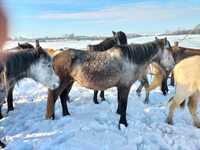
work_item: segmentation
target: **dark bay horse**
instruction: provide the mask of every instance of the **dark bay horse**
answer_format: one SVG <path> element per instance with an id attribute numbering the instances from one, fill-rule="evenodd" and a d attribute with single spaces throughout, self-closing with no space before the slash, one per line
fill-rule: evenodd
<path id="1" fill-rule="evenodd" d="M 173 47 L 173 56 L 176 64 L 178 63 L 182 60 L 189 57 L 197 55 L 200 55 L 200 49 L 189 48 L 183 47 L 178 46 L 178 42 L 175 42 L 174 46 Z M 172 85 L 174 86 L 173 74 L 172 73 L 171 84 Z"/>
<path id="2" fill-rule="evenodd" d="M 107 38 L 100 43 L 95 45 L 88 45 L 88 46 L 87 50 L 92 52 L 93 51 L 103 51 L 107 50 L 111 48 L 115 45 L 126 45 L 127 43 L 127 38 L 125 33 L 121 31 L 117 32 L 112 31 L 113 35 L 113 37 Z M 67 89 L 69 90 L 65 89 L 60 96 L 61 102 L 66 100 L 63 99 L 65 99 L 69 101 L 69 93 L 71 89 L 72 88 L 69 88 Z M 94 94 L 93 99 L 94 103 L 97 104 L 99 103 L 97 99 L 98 91 L 96 90 L 94 90 Z M 105 100 L 104 91 L 101 91 L 100 96 L 102 101 L 104 101 Z M 48 53 L 52 53 L 52 55 L 57 54 L 57 52 L 56 51 L 52 49 L 48 49 Z M 73 83 L 72 81 L 71 86 L 72 87 Z M 61 105 L 63 106 L 62 103 Z"/>
<path id="3" fill-rule="evenodd" d="M 47 52 L 40 47 L 35 49 L 33 48 L 21 50 L 20 51 L 8 50 L 5 54 L 5 61 L 0 64 L 1 68 L 0 75 L 1 73 L 1 84 L 5 85 L 8 108 L 8 112 L 9 111 L 14 109 L 13 104 L 13 91 L 15 84 L 24 78 L 31 78 L 40 83 L 52 89 L 54 89 L 58 87 L 60 82 L 59 78 L 55 73 L 53 69 L 52 63 L 53 59 L 46 53 Z M 2 103 L 3 99 L 1 99 Z M 2 117 L 1 113 L 0 117 Z"/>
<path id="4" fill-rule="evenodd" d="M 142 44 L 126 45 L 116 46 L 106 51 L 100 52 L 92 52 L 80 50 L 73 49 L 69 49 L 58 54 L 54 58 L 53 64 L 55 71 L 59 76 L 61 80 L 61 83 L 58 89 L 48 91 L 48 96 L 47 111 L 46 118 L 55 118 L 54 109 L 55 103 L 59 95 L 66 89 L 70 88 L 70 84 L 76 81 L 82 86 L 92 89 L 97 90 L 104 90 L 113 87 L 117 87 L 118 93 L 118 105 L 117 112 L 120 116 L 119 125 L 122 124 L 128 126 L 126 115 L 127 103 L 129 92 L 131 86 L 136 80 L 140 80 L 144 73 L 145 68 L 153 61 L 155 61 L 164 67 L 168 70 L 172 69 L 174 65 L 174 61 L 171 53 L 170 44 L 167 38 L 161 39 L 156 39 L 155 41 Z M 63 115 L 69 115 L 66 101 L 63 101 Z"/>
<path id="5" fill-rule="evenodd" d="M 129 44 L 127 42 L 127 38 L 125 33 L 121 31 L 117 32 L 112 31 L 113 35 L 113 37 L 107 38 L 100 43 L 95 45 L 88 45 L 88 50 L 91 51 L 103 51 L 107 50 L 111 48 L 115 45 L 125 45 Z M 94 90 L 94 93 L 93 100 L 95 104 L 98 104 L 97 98 L 98 92 L 97 90 Z M 105 100 L 104 91 L 101 91 L 100 96 L 102 101 L 104 101 Z"/>

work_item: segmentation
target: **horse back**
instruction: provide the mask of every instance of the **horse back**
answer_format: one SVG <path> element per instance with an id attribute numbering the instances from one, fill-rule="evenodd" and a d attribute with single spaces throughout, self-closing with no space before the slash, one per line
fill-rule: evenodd
<path id="1" fill-rule="evenodd" d="M 196 91 L 196 90 L 200 91 L 200 77 L 199 79 L 200 71 L 200 56 L 192 56 L 194 57 L 187 58 L 178 63 L 173 70 L 174 74 L 175 81 L 178 86 L 182 86 L 187 87 L 188 90 L 192 91 Z"/>

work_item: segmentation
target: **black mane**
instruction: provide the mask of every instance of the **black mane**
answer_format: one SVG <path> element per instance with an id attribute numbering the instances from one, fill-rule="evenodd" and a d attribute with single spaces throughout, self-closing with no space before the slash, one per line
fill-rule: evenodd
<path id="1" fill-rule="evenodd" d="M 6 73 L 8 78 L 14 78 L 18 80 L 26 76 L 28 72 L 27 72 L 31 65 L 37 62 L 39 58 L 43 57 L 49 59 L 50 59 L 50 56 L 41 48 L 37 49 L 31 50 L 26 50 L 14 52 L 8 52 L 7 55 L 6 62 L 4 63 L 6 68 Z"/>
<path id="2" fill-rule="evenodd" d="M 124 45 L 120 45 L 116 46 L 116 48 L 120 48 L 124 56 L 125 57 L 132 62 L 138 64 L 144 64 L 145 62 L 150 60 L 158 51 L 159 50 L 157 44 L 154 42 L 147 42 L 149 43 L 141 44 L 136 44 Z"/>
<path id="3" fill-rule="evenodd" d="M 127 45 L 128 44 L 127 41 L 127 37 L 125 33 L 121 31 L 120 31 L 116 33 L 119 40 L 120 41 L 120 45 Z"/>

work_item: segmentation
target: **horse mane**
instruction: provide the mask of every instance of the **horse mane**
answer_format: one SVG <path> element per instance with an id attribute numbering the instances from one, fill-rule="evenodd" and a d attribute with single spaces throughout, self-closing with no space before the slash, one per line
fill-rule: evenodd
<path id="1" fill-rule="evenodd" d="M 46 58 L 51 59 L 49 55 L 40 47 L 40 48 L 32 50 L 27 50 L 12 52 L 8 52 L 7 55 L 6 62 L 5 60 L 4 64 L 6 68 L 6 73 L 9 79 L 10 78 L 16 78 L 20 79 L 25 76 L 26 76 L 28 72 L 27 72 L 29 68 L 32 64 L 36 63 L 38 59 L 42 57 Z"/>
<path id="2" fill-rule="evenodd" d="M 118 33 L 117 31 L 117 36 L 122 46 L 123 45 L 127 45 L 127 37 L 125 33 L 121 31 L 119 31 Z"/>
<path id="3" fill-rule="evenodd" d="M 134 63 L 139 64 L 144 64 L 145 62 L 150 60 L 158 51 L 158 44 L 157 46 L 156 42 L 147 42 L 149 43 L 139 44 L 122 45 L 118 45 L 114 47 L 116 48 L 120 48 L 124 57 L 128 58 L 128 60 Z"/>

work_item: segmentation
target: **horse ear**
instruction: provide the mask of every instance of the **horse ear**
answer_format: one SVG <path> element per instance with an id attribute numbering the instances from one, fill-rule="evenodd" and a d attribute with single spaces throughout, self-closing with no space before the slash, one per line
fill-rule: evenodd
<path id="1" fill-rule="evenodd" d="M 156 36 L 155 39 L 156 41 L 160 41 L 159 40 Z"/>
<path id="2" fill-rule="evenodd" d="M 115 30 L 114 32 L 113 30 L 112 32 L 115 37 L 116 33 Z"/>
<path id="3" fill-rule="evenodd" d="M 18 45 L 20 48 L 21 45 L 18 41 Z"/>
<path id="4" fill-rule="evenodd" d="M 166 36 L 164 39 L 165 43 L 169 42 L 168 41 Z"/>
<path id="5" fill-rule="evenodd" d="M 40 46 L 39 40 L 36 40 L 36 48 L 39 48 Z"/>

